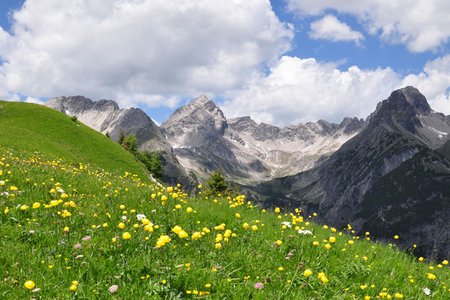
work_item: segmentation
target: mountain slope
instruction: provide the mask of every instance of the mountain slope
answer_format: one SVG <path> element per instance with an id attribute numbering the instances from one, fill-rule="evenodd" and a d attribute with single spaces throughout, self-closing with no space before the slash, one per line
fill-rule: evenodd
<path id="1" fill-rule="evenodd" d="M 136 108 L 121 109 L 116 102 L 109 100 L 92 101 L 91 99 L 80 96 L 72 96 L 68 97 L 59 97 L 51 99 L 47 102 L 47 106 L 71 116 L 75 116 L 82 122 L 88 126 L 98 131 L 109 135 L 113 140 L 118 141 L 121 134 L 132 134 L 136 136 L 139 150 L 143 151 L 158 152 L 163 166 L 163 181 L 169 184 L 175 184 L 180 183 L 185 187 L 189 189 L 195 186 L 195 180 L 186 173 L 179 163 L 166 139 L 161 132 L 159 128 L 147 114 L 140 109 Z"/>
<path id="2" fill-rule="evenodd" d="M 201 96 L 190 103 L 174 112 L 167 121 L 162 124 L 161 128 L 167 137 L 182 165 L 202 178 L 207 178 L 210 172 L 218 169 L 222 170 L 229 179 L 240 182 L 251 182 L 267 180 L 277 177 L 295 174 L 301 171 L 309 169 L 327 157 L 336 150 L 346 141 L 361 131 L 365 124 L 363 120 L 346 118 L 339 124 L 333 124 L 322 120 L 312 123 L 292 125 L 282 128 L 263 123 L 258 124 L 249 117 L 236 118 L 227 120 L 219 107 L 205 96 Z"/>
<path id="3" fill-rule="evenodd" d="M 0 101 L 1 107 L 0 112 L 0 146 L 24 149 L 22 150 L 43 152 L 54 157 L 62 157 L 75 162 L 93 163 L 97 166 L 109 171 L 132 172 L 143 178 L 147 177 L 144 167 L 139 164 L 133 156 L 112 140 L 82 124 L 73 121 L 65 115 L 43 106 L 34 104 Z"/>
<path id="4" fill-rule="evenodd" d="M 445 187 L 437 182 L 441 179 L 435 177 L 427 166 L 428 162 L 437 160 L 439 165 L 445 170 L 448 164 L 444 157 L 436 154 L 433 149 L 445 143 L 450 132 L 449 122 L 431 110 L 425 98 L 414 88 L 408 87 L 393 92 L 390 97 L 379 104 L 375 113 L 369 117 L 367 127 L 330 156 L 322 165 L 294 176 L 282 178 L 248 188 L 253 191 L 259 193 L 259 197 L 268 204 L 273 200 L 293 206 L 301 205 L 311 212 L 317 210 L 324 222 L 328 222 L 336 226 L 345 226 L 349 223 L 354 224 L 357 231 L 362 232 L 363 225 L 368 221 L 361 216 L 376 215 L 381 208 L 367 204 L 373 200 L 372 194 L 381 197 L 385 192 L 381 182 L 385 180 L 407 184 L 394 178 L 403 176 L 399 173 L 391 173 L 405 163 L 409 167 L 408 172 L 427 181 L 436 189 L 429 200 L 438 202 L 446 192 Z M 380 232 L 380 238 L 386 238 L 392 231 L 385 229 L 387 225 L 377 221 L 363 229 Z M 398 187 L 399 191 L 391 201 L 406 201 L 408 196 L 406 187 Z M 405 238 L 402 245 L 406 247 L 408 243 L 427 243 L 426 239 L 413 241 Z M 399 213 L 398 222 L 407 222 L 406 215 L 393 209 L 393 213 Z M 428 226 L 438 231 L 435 224 L 429 224 L 425 221 L 417 226 Z M 438 255 L 449 254 L 450 249 L 441 247 Z M 417 195 L 424 189 L 423 185 L 415 185 Z M 398 234 L 407 233 L 405 227 Z M 443 205 L 438 205 L 433 209 L 437 210 Z M 441 130 L 433 130 L 437 126 Z M 433 255 L 430 250 L 427 255 Z M 418 169 L 417 164 L 423 167 Z M 419 210 L 415 212 L 420 216 Z"/>
<path id="5" fill-rule="evenodd" d="M 413 244 L 417 245 L 415 254 L 435 258 L 447 257 L 450 251 L 450 162 L 435 151 L 428 149 L 423 149 L 411 158 L 403 163 L 396 169 L 380 179 L 374 185 L 364 196 L 361 202 L 360 212 L 356 214 L 354 223 L 361 233 L 369 230 L 376 236 L 393 236 L 400 233 L 401 238 L 400 243 L 405 247 L 409 247 Z"/>

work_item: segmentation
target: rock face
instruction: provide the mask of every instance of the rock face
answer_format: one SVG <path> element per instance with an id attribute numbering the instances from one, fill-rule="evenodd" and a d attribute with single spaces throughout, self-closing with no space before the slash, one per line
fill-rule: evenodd
<path id="1" fill-rule="evenodd" d="M 71 116 L 76 116 L 79 121 L 96 130 L 105 134 L 107 133 L 114 140 L 118 140 L 122 131 L 124 134 L 134 134 L 137 138 L 139 150 L 144 151 L 159 152 L 164 168 L 163 180 L 170 184 L 182 183 L 184 186 L 189 187 L 193 186 L 193 179 L 188 176 L 184 170 L 179 164 L 175 156 L 171 147 L 161 132 L 159 128 L 144 111 L 136 108 L 120 109 L 117 103 L 111 100 L 105 100 L 93 101 L 82 96 L 71 96 L 69 97 L 59 97 L 51 99 L 47 102 L 47 106 Z"/>
<path id="2" fill-rule="evenodd" d="M 447 230 L 450 226 L 450 220 L 447 215 L 450 201 L 450 163 L 447 157 L 437 152 L 440 147 L 448 154 L 448 135 L 450 131 L 450 124 L 445 116 L 431 110 L 424 96 L 416 89 L 410 86 L 393 92 L 388 99 L 381 102 L 374 113 L 369 117 L 367 126 L 358 134 L 347 142 L 320 165 L 297 175 L 277 179 L 248 188 L 259 196 L 268 205 L 272 204 L 302 207 L 306 210 L 319 212 L 323 221 L 336 226 L 344 226 L 350 222 L 358 232 L 371 231 L 380 239 L 388 239 L 398 233 L 401 237 L 400 243 L 406 248 L 415 243 L 418 247 L 417 252 L 432 257 L 448 257 L 450 253 L 450 236 Z M 435 234 L 441 234 L 440 239 Z"/>
<path id="3" fill-rule="evenodd" d="M 47 102 L 47 106 L 65 113 L 70 116 L 76 116 L 78 120 L 90 127 L 104 134 L 108 133 L 113 140 L 118 140 L 121 132 L 128 134 L 135 134 L 138 138 L 140 148 L 147 150 L 147 149 L 167 151 L 170 147 L 161 133 L 157 125 L 142 110 L 134 108 L 124 109 L 120 109 L 117 103 L 111 100 L 105 100 L 93 101 L 82 96 L 74 96 L 70 97 L 60 97 L 51 99 Z"/>
<path id="4" fill-rule="evenodd" d="M 236 118 L 227 120 L 221 110 L 205 96 L 201 96 L 189 104 L 178 109 L 161 127 L 182 165 L 202 178 L 207 178 L 212 171 L 219 169 L 223 171 L 228 178 L 241 182 L 251 182 L 267 180 L 277 177 L 295 174 L 312 167 L 338 149 L 342 144 L 362 130 L 366 124 L 363 120 L 346 118 L 339 124 L 334 124 L 321 120 L 317 122 L 293 125 L 282 128 L 263 123 L 258 124 L 249 117 Z"/>

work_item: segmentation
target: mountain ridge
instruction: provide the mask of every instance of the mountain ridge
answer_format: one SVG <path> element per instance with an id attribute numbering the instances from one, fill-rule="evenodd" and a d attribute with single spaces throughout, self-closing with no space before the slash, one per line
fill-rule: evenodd
<path id="1" fill-rule="evenodd" d="M 448 166 L 447 159 L 436 152 L 436 147 L 448 141 L 448 137 L 429 130 L 431 121 L 441 120 L 440 129 L 449 125 L 445 118 L 435 118 L 440 115 L 422 104 L 424 97 L 414 88 L 408 87 L 402 90 L 394 91 L 389 98 L 381 102 L 374 114 L 369 117 L 367 126 L 357 135 L 345 143 L 321 165 L 296 175 L 277 179 L 247 188 L 253 193 L 260 196 L 259 200 L 268 205 L 271 198 L 278 197 L 278 202 L 271 205 L 279 205 L 279 202 L 296 206 L 300 205 L 309 212 L 318 211 L 323 221 L 335 226 L 340 227 L 357 220 L 356 216 L 379 210 L 381 206 L 374 208 L 367 204 L 370 194 L 384 195 L 383 185 L 379 183 L 389 178 L 388 182 L 403 182 L 398 178 L 403 176 L 395 171 L 401 166 L 409 165 L 409 169 L 405 172 L 428 181 L 436 190 L 429 190 L 428 201 L 439 203 L 440 199 L 438 195 L 448 195 L 444 192 L 438 193 L 445 188 L 435 179 L 427 166 L 431 158 L 439 160 L 440 166 Z M 405 213 L 400 219 L 419 232 L 416 236 L 409 235 L 405 229 L 395 234 L 406 235 L 401 245 L 408 248 L 414 243 L 418 245 L 424 255 L 441 257 L 450 253 L 450 247 L 445 247 L 437 251 L 425 251 L 427 240 L 413 240 L 417 236 L 431 234 L 431 230 L 439 230 L 429 224 L 426 231 L 418 227 L 426 224 L 414 225 Z M 379 229 L 388 224 L 381 219 L 366 225 L 369 220 L 359 219 L 356 224 L 352 224 L 357 232 L 370 231 L 385 233 L 381 238 L 387 238 L 386 234 L 393 232 Z M 409 95 L 421 95 L 419 101 L 405 101 L 404 90 Z M 408 199 L 405 186 L 402 192 L 395 192 L 400 202 Z M 394 103 L 397 109 L 385 109 Z M 424 152 L 426 157 L 419 159 Z M 449 180 L 444 175 L 442 180 Z M 427 141 L 433 141 L 427 145 Z M 422 201 L 416 198 L 416 202 Z"/>
<path id="2" fill-rule="evenodd" d="M 196 173 L 199 178 L 205 179 L 215 169 L 222 169 L 230 180 L 252 182 L 266 180 L 286 175 L 294 174 L 312 167 L 322 159 L 336 150 L 347 140 L 359 132 L 365 125 L 365 121 L 357 118 L 344 118 L 340 124 L 329 123 L 323 120 L 302 124 L 290 125 L 280 128 L 273 125 L 262 123 L 258 124 L 249 116 L 238 118 L 227 119 L 216 104 L 203 95 L 175 111 L 160 127 L 167 137 L 182 165 Z"/>

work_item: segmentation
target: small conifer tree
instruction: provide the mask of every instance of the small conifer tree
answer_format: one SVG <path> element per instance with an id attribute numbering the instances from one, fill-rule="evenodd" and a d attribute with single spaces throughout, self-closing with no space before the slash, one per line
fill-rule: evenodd
<path id="1" fill-rule="evenodd" d="M 207 181 L 207 185 L 211 192 L 216 193 L 222 193 L 226 191 L 228 187 L 228 186 L 222 173 L 220 170 L 216 170 L 216 171 L 212 173 L 210 178 Z"/>

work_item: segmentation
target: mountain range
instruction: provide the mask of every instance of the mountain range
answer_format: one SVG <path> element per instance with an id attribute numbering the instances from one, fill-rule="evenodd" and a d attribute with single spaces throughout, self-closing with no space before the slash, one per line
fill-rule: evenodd
<path id="1" fill-rule="evenodd" d="M 320 221 L 342 228 L 350 223 L 356 232 L 362 234 L 369 230 L 374 238 L 389 241 L 395 234 L 400 236 L 400 245 L 405 248 L 414 247 L 415 254 L 435 258 L 448 257 L 450 253 L 450 141 L 450 117 L 433 111 L 422 94 L 412 86 L 393 91 L 388 99 L 381 101 L 374 112 L 365 120 L 356 118 L 345 118 L 341 123 L 336 124 L 321 120 L 304 124 L 296 124 L 281 128 L 263 123 L 258 124 L 249 117 L 227 119 L 217 105 L 205 96 L 201 96 L 176 111 L 159 127 L 140 109 L 120 109 L 116 103 L 110 100 L 93 101 L 83 97 L 59 97 L 49 101 L 48 106 L 78 118 L 83 123 L 118 140 L 121 132 L 136 134 L 140 150 L 159 151 L 167 169 L 163 179 L 172 184 L 178 179 L 188 187 L 196 180 L 204 180 L 216 169 L 222 170 L 228 179 L 239 184 L 248 195 L 267 207 L 280 206 L 290 208 L 299 207 L 308 213 L 318 212 Z"/>

